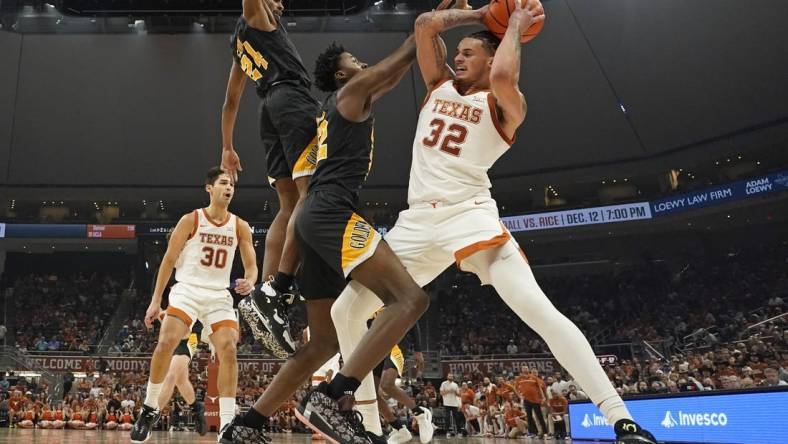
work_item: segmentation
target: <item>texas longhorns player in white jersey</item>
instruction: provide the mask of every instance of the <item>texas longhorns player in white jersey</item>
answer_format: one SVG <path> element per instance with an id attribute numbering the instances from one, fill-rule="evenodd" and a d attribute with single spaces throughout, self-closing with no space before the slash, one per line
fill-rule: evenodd
<path id="1" fill-rule="evenodd" d="M 409 208 L 403 211 L 385 239 L 420 287 L 428 284 L 453 262 L 462 269 L 477 274 L 483 284 L 491 284 L 511 309 L 544 339 L 557 359 L 576 379 L 614 427 L 619 443 L 655 443 L 653 436 L 635 423 L 623 402 L 601 368 L 590 345 L 578 328 L 555 308 L 537 284 L 525 256 L 509 232 L 500 222 L 497 207 L 489 192 L 490 184 L 487 171 L 509 148 L 526 115 L 527 105 L 519 87 L 521 60 L 520 35 L 533 24 L 544 20 L 544 10 L 538 0 L 528 0 L 524 8 L 517 0 L 502 41 L 487 31 L 470 34 L 460 41 L 454 61 L 454 73 L 447 66 L 446 47 L 439 33 L 463 24 L 480 24 L 488 6 L 477 11 L 456 9 L 423 13 L 415 23 L 418 63 L 429 92 L 420 113 L 414 143 L 408 198 Z M 364 333 L 363 321 L 381 306 L 380 300 L 356 281 L 351 282 L 331 309 L 343 356 L 349 356 Z"/>
<path id="2" fill-rule="evenodd" d="M 250 294 L 258 274 L 250 226 L 246 222 L 229 212 L 228 208 L 234 194 L 234 182 L 231 176 L 216 166 L 207 172 L 204 190 L 211 196 L 209 206 L 184 215 L 175 227 L 160 266 L 153 295 L 145 316 L 145 324 L 149 329 L 160 314 L 163 293 L 175 266 L 177 283 L 170 290 L 168 307 L 160 331 L 157 345 L 152 357 L 150 373 L 143 409 L 131 432 L 131 442 L 140 443 L 147 441 L 159 416 L 158 399 L 174 352 L 181 339 L 187 335 L 198 318 L 212 332 L 210 338 L 220 362 L 217 380 L 219 395 L 221 426 L 229 424 L 234 416 L 237 381 L 236 343 L 239 337 L 238 323 L 233 307 L 233 299 L 227 288 L 230 284 L 232 267 L 236 249 L 240 250 L 246 276 L 235 281 L 235 291 L 243 295 Z"/>

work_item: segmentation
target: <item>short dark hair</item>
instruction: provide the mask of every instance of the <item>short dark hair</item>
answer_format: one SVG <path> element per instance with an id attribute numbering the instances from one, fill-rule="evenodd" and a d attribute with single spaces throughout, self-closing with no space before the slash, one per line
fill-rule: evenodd
<path id="1" fill-rule="evenodd" d="M 205 177 L 205 185 L 214 185 L 216 181 L 222 174 L 228 173 L 219 166 L 215 166 L 208 170 Z"/>
<path id="2" fill-rule="evenodd" d="M 332 44 L 317 57 L 315 64 L 314 76 L 315 80 L 315 85 L 321 90 L 327 92 L 332 92 L 338 89 L 338 87 L 335 79 L 335 75 L 339 68 L 339 61 L 342 54 L 346 52 L 345 48 L 333 41 Z"/>
<path id="3" fill-rule="evenodd" d="M 483 46 L 487 51 L 490 55 L 494 55 L 497 49 L 500 44 L 501 40 L 491 32 L 487 30 L 472 33 L 466 36 L 466 38 L 471 38 L 476 39 L 481 41 Z"/>

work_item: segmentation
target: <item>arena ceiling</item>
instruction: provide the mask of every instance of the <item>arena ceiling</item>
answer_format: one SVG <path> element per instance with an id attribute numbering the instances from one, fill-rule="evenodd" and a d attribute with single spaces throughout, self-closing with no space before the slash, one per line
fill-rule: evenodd
<path id="1" fill-rule="evenodd" d="M 513 147 L 490 172 L 497 188 L 522 191 L 535 184 L 594 184 L 604 177 L 653 177 L 672 168 L 711 163 L 716 159 L 760 149 L 785 152 L 788 139 L 788 43 L 783 28 L 788 19 L 788 3 L 781 0 L 764 0 L 746 5 L 730 0 L 635 2 L 623 0 L 545 0 L 548 22 L 540 37 L 525 48 L 522 83 L 530 111 Z M 77 191 L 97 186 L 126 193 L 149 193 L 150 188 L 177 194 L 189 186 L 218 151 L 218 114 L 227 70 L 224 56 L 213 66 L 187 60 L 210 49 L 225 56 L 226 35 L 148 35 L 145 43 L 136 42 L 124 61 L 98 60 L 113 69 L 145 63 L 148 58 L 164 57 L 167 50 L 186 51 L 180 60 L 191 69 L 202 69 L 200 81 L 210 86 L 196 95 L 203 107 L 185 110 L 175 105 L 185 92 L 169 88 L 179 79 L 148 72 L 131 74 L 145 78 L 144 103 L 126 103 L 126 96 L 113 94 L 111 115 L 118 120 L 139 122 L 136 127 L 102 123 L 108 110 L 92 106 L 107 97 L 77 99 L 70 91 L 127 89 L 128 94 L 140 95 L 130 86 L 106 77 L 112 72 L 89 68 L 101 57 L 72 51 L 89 43 L 106 52 L 134 36 L 4 32 L 0 30 L 0 60 L 13 60 L 18 63 L 0 64 L 0 167 L 0 186 L 4 192 L 53 186 Z M 407 183 L 410 147 L 418 104 L 425 91 L 416 70 L 394 92 L 377 106 L 378 136 L 375 165 L 367 187 L 372 198 L 400 198 Z M 308 66 L 328 40 L 345 41 L 362 60 L 375 61 L 398 44 L 404 35 L 396 29 L 413 18 L 404 6 L 387 20 L 369 21 L 369 12 L 330 18 L 355 30 L 378 29 L 375 33 L 337 31 L 317 34 L 310 27 L 334 28 L 323 18 L 292 16 L 292 35 Z M 240 139 L 247 148 L 256 144 L 256 100 L 250 90 L 245 97 Z M 179 172 L 154 160 L 166 149 L 172 157 L 181 159 L 200 148 L 211 153 L 197 155 L 195 165 Z M 168 127 L 195 131 L 181 146 L 157 146 L 155 133 Z M 246 163 L 262 169 L 263 153 L 246 148 Z M 262 174 L 244 182 L 265 191 Z M 447 34 L 447 45 L 452 49 L 461 35 L 459 31 Z M 113 154 L 114 147 L 134 152 Z M 106 143 L 89 142 L 97 137 Z M 158 106 L 162 113 L 150 115 Z M 132 164 L 135 171 L 123 171 Z"/>

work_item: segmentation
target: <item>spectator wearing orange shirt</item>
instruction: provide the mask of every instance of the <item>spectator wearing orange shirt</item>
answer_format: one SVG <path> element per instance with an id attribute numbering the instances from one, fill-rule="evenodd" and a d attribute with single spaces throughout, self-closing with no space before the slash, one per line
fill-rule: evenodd
<path id="1" fill-rule="evenodd" d="M 516 392 L 514 386 L 510 383 L 506 381 L 503 377 L 497 377 L 497 386 L 498 394 L 500 401 L 504 403 L 509 402 L 514 402 L 516 396 Z"/>
<path id="2" fill-rule="evenodd" d="M 518 392 L 521 398 L 527 415 L 529 432 L 541 436 L 547 433 L 547 427 L 542 412 L 541 407 L 547 400 L 545 383 L 539 376 L 538 370 L 534 369 L 529 373 L 527 366 L 523 366 L 521 370 L 521 375 L 516 378 L 515 383 Z M 537 426 L 534 422 L 535 417 L 540 428 L 537 431 Z"/>
<path id="3" fill-rule="evenodd" d="M 525 414 L 517 404 L 510 402 L 506 402 L 504 406 L 504 416 L 507 428 L 507 436 L 512 439 L 517 438 L 518 436 L 526 434 L 528 430 L 528 426 L 525 420 Z"/>
<path id="4" fill-rule="evenodd" d="M 12 425 L 19 421 L 17 416 L 19 416 L 23 409 L 24 405 L 24 399 L 21 391 L 15 390 L 10 398 L 8 402 L 8 415 L 10 419 Z"/>
<path id="5" fill-rule="evenodd" d="M 462 415 L 467 425 L 475 421 L 480 426 L 480 423 L 476 419 L 480 414 L 479 408 L 475 405 L 476 397 L 476 392 L 468 386 L 468 383 L 462 383 L 459 393 L 461 402 L 461 407 L 460 407 Z M 459 426 L 459 430 L 465 430 L 468 434 L 472 435 L 476 433 L 471 432 L 468 425 L 464 426 Z M 479 432 L 481 429 L 479 426 Z"/>
<path id="6" fill-rule="evenodd" d="M 563 439 L 566 435 L 568 428 L 568 402 L 566 398 L 557 392 L 553 392 L 551 397 L 548 402 L 550 411 L 549 418 L 549 423 L 551 434 L 555 436 L 556 439 Z"/>

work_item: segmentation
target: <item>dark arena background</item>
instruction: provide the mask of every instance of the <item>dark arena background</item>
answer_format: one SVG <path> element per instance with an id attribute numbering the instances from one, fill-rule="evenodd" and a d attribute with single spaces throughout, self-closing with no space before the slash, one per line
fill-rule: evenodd
<path id="1" fill-rule="evenodd" d="M 547 17 L 542 33 L 522 47 L 520 85 L 529 109 L 513 145 L 488 172 L 502 223 L 520 245 L 543 292 L 586 335 L 602 367 L 636 421 L 665 443 L 788 444 L 788 45 L 788 3 L 782 0 L 738 1 L 541 0 Z M 205 171 L 221 163 L 221 118 L 231 58 L 230 38 L 241 10 L 241 1 L 215 0 L 0 0 L 0 443 L 126 443 L 142 408 L 160 323 L 150 330 L 142 324 L 171 232 L 181 216 L 209 204 L 203 185 Z M 412 336 L 402 344 L 407 365 L 396 384 L 432 413 L 436 442 L 484 443 L 522 440 L 535 443 L 613 441 L 613 427 L 541 340 L 490 287 L 452 265 L 425 288 L 431 304 L 417 325 L 425 366 L 417 369 Z M 438 6 L 428 0 L 285 0 L 281 22 L 311 74 L 318 55 L 334 40 L 370 65 L 382 60 L 412 34 L 417 16 Z M 414 134 L 427 89 L 415 63 L 398 85 L 375 105 L 374 162 L 359 197 L 359 213 L 384 237 L 406 207 Z M 234 144 L 243 164 L 230 210 L 250 223 L 258 264 L 265 255 L 266 235 L 281 204 L 267 180 L 265 149 L 260 139 L 257 94 L 247 81 L 235 127 Z M 178 391 L 162 410 L 149 443 L 218 442 L 217 359 L 202 342 L 191 360 L 189 378 L 205 411 L 208 434 L 195 434 L 195 413 Z M 256 339 L 246 322 L 240 322 L 236 411 L 245 415 L 283 365 Z M 310 385 L 308 381 L 267 420 L 266 431 L 273 442 L 302 444 L 317 439 L 294 415 Z M 460 388 L 460 409 L 453 417 L 440 390 L 450 373 Z M 390 397 L 388 404 L 419 443 L 414 412 Z M 444 32 L 451 65 L 460 39 L 476 26 Z M 295 308 L 290 332 L 300 339 L 306 316 Z M 63 412 L 61 428 L 44 428 L 44 412 Z M 239 254 L 232 266 L 233 281 L 244 274 Z M 523 383 L 523 373 L 535 372 L 536 390 Z M 313 97 L 323 102 L 327 94 L 312 88 Z M 111 411 L 120 426 L 109 428 Z"/>

